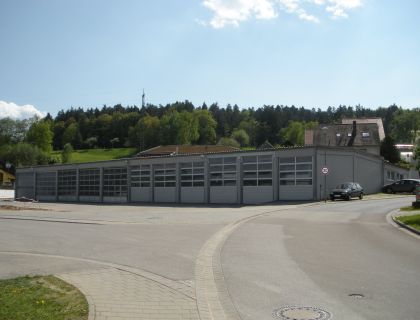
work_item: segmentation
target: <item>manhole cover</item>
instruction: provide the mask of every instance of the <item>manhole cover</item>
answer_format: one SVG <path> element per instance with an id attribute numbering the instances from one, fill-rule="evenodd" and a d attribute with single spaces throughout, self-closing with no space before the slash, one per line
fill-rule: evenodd
<path id="1" fill-rule="evenodd" d="M 284 320 L 324 320 L 331 319 L 331 314 L 328 312 L 318 308 L 314 307 L 307 307 L 287 306 L 273 311 L 273 317 Z"/>

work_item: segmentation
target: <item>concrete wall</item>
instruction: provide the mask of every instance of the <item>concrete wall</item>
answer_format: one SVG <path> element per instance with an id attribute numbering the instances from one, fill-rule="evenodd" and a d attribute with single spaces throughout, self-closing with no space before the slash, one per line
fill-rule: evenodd
<path id="1" fill-rule="evenodd" d="M 56 200 L 56 196 L 39 195 L 36 198 L 36 200 L 40 201 L 51 202 L 55 202 Z"/>
<path id="2" fill-rule="evenodd" d="M 280 185 L 279 190 L 279 200 L 313 200 L 314 198 L 313 192 L 314 186 L 284 186 Z"/>
<path id="3" fill-rule="evenodd" d="M 101 197 L 99 196 L 79 196 L 79 201 L 82 202 L 101 202 Z"/>
<path id="4" fill-rule="evenodd" d="M 339 184 L 345 182 L 351 182 L 355 179 L 354 175 L 353 166 L 353 154 L 345 153 L 338 151 L 318 151 L 316 171 L 318 184 L 315 185 L 317 192 L 317 199 L 324 199 L 324 195 L 328 198 L 330 192 Z M 322 175 L 320 170 L 325 166 L 329 169 L 329 173 L 326 175 Z M 325 188 L 325 183 L 326 185 L 326 191 Z"/>
<path id="5" fill-rule="evenodd" d="M 104 196 L 103 198 L 103 202 L 106 203 L 127 203 L 127 197 L 109 196 Z"/>
<path id="6" fill-rule="evenodd" d="M 380 192 L 383 185 L 382 172 L 382 161 L 361 155 L 355 155 L 354 160 L 354 174 L 355 180 L 353 181 L 360 183 L 364 189 L 364 193 L 368 194 Z"/>
<path id="7" fill-rule="evenodd" d="M 177 188 L 175 187 L 155 187 L 154 190 L 154 202 L 161 203 L 176 203 L 177 201 L 177 191 L 176 193 Z"/>
<path id="8" fill-rule="evenodd" d="M 380 190 L 385 181 L 386 170 L 392 170 L 408 177 L 408 171 L 385 163 L 377 156 L 359 152 L 351 149 L 320 147 L 287 148 L 286 149 L 220 154 L 215 154 L 204 156 L 182 156 L 142 159 L 132 159 L 70 165 L 43 166 L 17 169 L 16 196 L 33 198 L 37 195 L 34 187 L 36 183 L 36 177 L 33 173 L 71 169 L 117 167 L 148 164 L 152 166 L 156 164 L 176 163 L 178 170 L 176 187 L 130 187 L 130 182 L 128 177 L 128 189 L 129 197 L 102 197 L 102 193 L 98 196 L 58 196 L 58 201 L 102 202 L 128 202 L 185 203 L 202 203 L 229 204 L 244 203 L 249 204 L 269 202 L 279 200 L 304 200 L 323 199 L 325 187 L 328 194 L 337 184 L 349 181 L 359 182 L 365 189 L 365 193 L 372 193 Z M 313 156 L 312 185 L 295 185 L 279 186 L 278 157 L 299 157 L 302 156 Z M 242 156 L 263 155 L 269 155 L 273 156 L 272 179 L 272 186 L 243 186 L 243 169 Z M 236 186 L 211 186 L 208 171 L 210 157 L 236 157 L 237 174 Z M 205 161 L 205 176 L 204 187 L 180 187 L 180 162 L 193 162 L 196 161 Z M 325 164 L 330 170 L 325 180 L 320 170 Z M 55 196 L 45 196 L 38 199 L 46 201 L 56 201 Z M 20 173 L 26 173 L 26 178 L 19 179 Z M 150 182 L 153 186 L 153 169 Z"/>
<path id="9" fill-rule="evenodd" d="M 364 153 L 354 152 L 350 150 L 342 150 L 323 148 L 318 148 L 317 152 L 316 169 L 317 184 L 315 191 L 317 199 L 324 199 L 325 185 L 327 197 L 333 188 L 337 185 L 344 182 L 358 182 L 364 189 L 365 194 L 380 192 L 384 183 L 384 177 L 386 173 L 386 169 L 387 165 L 383 162 L 382 158 Z M 402 168 L 391 166 L 397 171 L 402 174 L 408 175 L 408 171 Z M 321 173 L 321 169 L 324 165 L 329 168 L 329 172 L 326 176 Z"/>
<path id="10" fill-rule="evenodd" d="M 243 189 L 243 203 L 246 204 L 257 204 L 270 202 L 274 201 L 273 196 L 273 187 L 271 186 L 244 186 Z"/>
<path id="11" fill-rule="evenodd" d="M 403 179 L 409 178 L 410 174 L 410 171 L 401 168 L 393 165 L 389 163 L 384 163 L 383 176 L 384 185 L 392 183 L 395 181 L 399 180 L 398 175 L 403 177 Z M 388 176 L 388 172 L 389 170 L 392 174 L 393 172 L 393 179 L 389 179 Z"/>
<path id="12" fill-rule="evenodd" d="M 237 187 L 235 186 L 221 186 L 219 187 L 210 187 L 210 203 L 219 204 L 233 204 L 238 203 L 238 196 Z"/>
<path id="13" fill-rule="evenodd" d="M 181 187 L 181 203 L 205 203 L 205 188 L 203 187 Z"/>
<path id="14" fill-rule="evenodd" d="M 58 196 L 58 201 L 67 202 L 76 202 L 77 200 L 77 196 Z"/>
<path id="15" fill-rule="evenodd" d="M 131 187 L 131 202 L 152 202 L 152 194 L 153 188 L 151 187 Z"/>
<path id="16" fill-rule="evenodd" d="M 20 197 L 26 197 L 32 199 L 36 198 L 35 197 L 35 176 L 33 172 L 34 171 L 25 171 L 23 169 L 21 173 L 17 173 L 16 178 L 16 184 L 15 197 L 19 198 Z"/>

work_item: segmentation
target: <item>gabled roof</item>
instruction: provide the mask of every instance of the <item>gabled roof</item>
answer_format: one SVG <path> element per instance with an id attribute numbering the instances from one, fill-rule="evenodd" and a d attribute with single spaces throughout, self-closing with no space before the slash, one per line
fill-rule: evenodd
<path id="1" fill-rule="evenodd" d="M 144 157 L 167 156 L 173 155 L 194 154 L 205 154 L 209 153 L 230 152 L 239 151 L 240 149 L 234 147 L 219 145 L 167 145 L 165 146 L 158 146 L 138 153 L 135 157 Z"/>
<path id="2" fill-rule="evenodd" d="M 380 141 L 382 141 L 385 137 L 385 135 L 383 123 L 382 119 L 377 117 L 378 118 L 343 118 L 342 120 L 342 124 L 352 124 L 354 120 L 358 124 L 377 124 Z"/>
<path id="3" fill-rule="evenodd" d="M 356 123 L 355 134 L 353 137 L 353 124 L 345 124 L 321 125 L 312 131 L 312 134 L 306 133 L 305 136 L 306 142 L 305 140 L 305 145 L 325 146 L 380 146 L 380 140 L 377 123 Z"/>

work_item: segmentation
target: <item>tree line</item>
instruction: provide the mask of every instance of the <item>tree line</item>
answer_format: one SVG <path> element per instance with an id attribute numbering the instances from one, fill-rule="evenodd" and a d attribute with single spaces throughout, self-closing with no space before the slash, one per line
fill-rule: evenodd
<path id="1" fill-rule="evenodd" d="M 237 105 L 222 107 L 215 103 L 208 106 L 205 102 L 199 107 L 188 101 L 160 105 L 148 104 L 142 107 L 117 105 L 98 108 L 73 108 L 62 110 L 53 118 L 49 113 L 45 118 L 22 120 L 0 119 L 0 159 L 12 159 L 14 164 L 23 165 L 52 162 L 47 156 L 53 150 L 62 150 L 65 146 L 77 149 L 122 147 L 134 147 L 143 150 L 159 145 L 178 144 L 224 144 L 233 146 L 254 148 L 266 142 L 276 146 L 302 145 L 304 141 L 304 129 L 315 127 L 319 124 L 329 124 L 340 123 L 342 118 L 380 117 L 383 121 L 386 135 L 399 143 L 414 143 L 420 128 L 420 109 L 406 109 L 393 105 L 372 110 L 359 105 L 349 106 L 329 107 L 325 110 L 281 105 L 274 106 L 268 105 L 258 108 L 241 108 Z M 31 150 L 31 154 L 20 154 L 25 150 Z"/>

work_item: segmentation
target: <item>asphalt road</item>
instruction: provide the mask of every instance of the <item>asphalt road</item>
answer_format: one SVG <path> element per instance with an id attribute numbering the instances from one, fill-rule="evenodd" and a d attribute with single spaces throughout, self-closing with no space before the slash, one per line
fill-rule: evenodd
<path id="1" fill-rule="evenodd" d="M 392 210 L 410 204 L 412 197 L 383 200 L 344 201 L 306 206 L 280 205 L 233 207 L 112 206 L 57 204 L 35 204 L 35 210 L 0 211 L 0 279 L 26 274 L 51 274 L 99 268 L 94 262 L 114 263 L 147 271 L 169 279 L 193 282 L 198 279 L 195 270 L 198 256 L 204 247 L 218 247 L 214 235 L 238 220 L 262 214 L 259 218 L 254 218 L 233 228 L 221 250 L 220 262 L 228 295 L 241 319 L 274 319 L 273 311 L 286 306 L 317 307 L 331 314 L 333 319 L 380 319 L 419 320 L 420 316 L 420 240 L 400 231 L 386 222 L 386 214 Z M 77 260 L 62 260 L 57 256 L 81 258 Z M 3 252 L 34 253 L 40 255 L 10 254 Z M 312 318 L 301 313 L 299 320 Z"/>
<path id="2" fill-rule="evenodd" d="M 388 200 L 339 202 L 324 204 L 272 214 L 247 222 L 237 229 L 225 243 L 221 257 L 223 272 L 230 296 L 242 319 L 273 319 L 273 311 L 286 306 L 316 307 L 326 311 L 335 319 L 390 319 L 420 320 L 420 240 L 404 233 L 387 223 L 386 214 L 393 209 L 410 204 L 410 198 Z"/>

